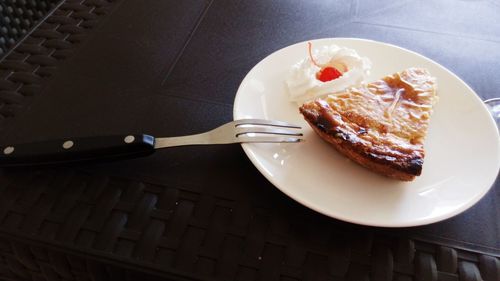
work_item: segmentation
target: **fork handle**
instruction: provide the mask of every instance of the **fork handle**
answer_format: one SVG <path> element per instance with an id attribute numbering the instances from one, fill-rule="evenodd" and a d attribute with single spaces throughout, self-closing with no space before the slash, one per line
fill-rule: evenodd
<path id="1" fill-rule="evenodd" d="M 102 160 L 110 160 L 128 158 L 133 158 L 152 154 L 155 150 L 154 146 L 155 138 L 149 135 L 137 134 L 138 135 L 88 137 L 54 140 L 3 146 L 0 147 L 0 167 L 41 165 L 46 164 L 54 164 Z"/>

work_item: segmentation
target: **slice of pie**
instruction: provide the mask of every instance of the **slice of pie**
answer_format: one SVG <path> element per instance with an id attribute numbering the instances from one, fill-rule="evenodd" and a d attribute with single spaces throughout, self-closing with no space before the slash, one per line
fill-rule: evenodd
<path id="1" fill-rule="evenodd" d="M 419 68 L 410 68 L 362 86 L 348 89 L 339 93 L 331 94 L 325 98 L 305 103 L 300 108 L 300 112 L 318 135 L 352 160 L 373 171 L 392 178 L 406 181 L 410 181 L 421 174 L 424 156 L 424 149 L 423 144 L 433 106 L 437 100 L 435 78 L 431 76 L 427 70 Z"/>

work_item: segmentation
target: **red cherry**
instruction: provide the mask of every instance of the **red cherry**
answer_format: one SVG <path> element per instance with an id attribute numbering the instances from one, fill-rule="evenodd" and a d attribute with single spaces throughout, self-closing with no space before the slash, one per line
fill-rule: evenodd
<path id="1" fill-rule="evenodd" d="M 343 75 L 342 74 L 340 71 L 333 67 L 325 67 L 316 74 L 317 79 L 323 82 L 325 82 L 333 80 L 338 78 Z"/>

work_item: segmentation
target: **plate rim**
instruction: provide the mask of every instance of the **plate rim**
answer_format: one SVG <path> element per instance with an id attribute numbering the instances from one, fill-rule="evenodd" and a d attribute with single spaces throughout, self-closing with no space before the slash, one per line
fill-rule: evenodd
<path id="1" fill-rule="evenodd" d="M 268 174 L 264 167 L 258 163 L 255 155 L 251 150 L 252 144 L 241 143 L 241 146 L 247 156 L 260 173 L 276 188 L 291 199 L 308 208 L 323 215 L 346 222 L 369 226 L 394 228 L 418 226 L 426 225 L 442 221 L 453 217 L 467 210 L 476 204 L 480 200 L 490 191 L 497 179 L 500 171 L 500 163 L 497 163 L 496 176 L 489 180 L 490 184 L 479 193 L 466 202 L 461 207 L 453 209 L 453 211 L 429 218 L 418 219 L 407 222 L 389 223 L 391 222 L 368 223 L 365 221 L 344 216 L 332 214 L 325 211 L 299 196 L 295 196 L 288 190 L 282 187 L 278 184 L 276 179 Z M 370 39 L 350 37 L 324 37 L 296 42 L 278 49 L 266 56 L 251 68 L 240 83 L 235 96 L 233 104 L 233 119 L 235 120 L 238 113 L 236 106 L 241 98 L 241 90 L 249 76 L 254 70 L 275 54 L 289 48 L 309 42 L 314 43 L 314 42 L 332 40 L 345 40 L 363 42 L 396 48 L 409 53 L 413 55 L 429 61 L 446 72 L 449 75 L 461 83 L 472 93 L 476 103 L 480 103 L 483 110 L 489 113 L 489 126 L 495 130 L 497 135 L 496 146 L 500 148 L 500 132 L 486 105 L 478 94 L 464 81 L 456 74 L 436 61 L 421 54 L 403 47 L 390 43 Z M 500 159 L 500 150 L 497 159 Z"/>

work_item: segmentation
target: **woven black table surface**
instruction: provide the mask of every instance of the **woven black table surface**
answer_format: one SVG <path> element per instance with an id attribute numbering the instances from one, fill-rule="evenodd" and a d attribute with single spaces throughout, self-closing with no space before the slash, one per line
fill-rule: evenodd
<path id="1" fill-rule="evenodd" d="M 427 226 L 393 229 L 358 226 L 326 217 L 304 207 L 281 193 L 258 172 L 238 145 L 202 147 L 182 147 L 158 152 L 149 157 L 118 162 L 59 167 L 10 169 L 0 169 L 0 279 L 13 280 L 324 280 L 500 280 L 500 187 L 498 182 L 478 204 L 456 217 Z M 255 64 L 272 52 L 293 43 L 314 38 L 337 37 L 367 38 L 394 44 L 419 52 L 455 72 L 484 99 L 497 96 L 500 85 L 500 24 L 497 20 L 500 5 L 493 1 L 344 1 L 327 1 L 137 0 L 67 0 L 0 61 L 0 144 L 76 136 L 141 133 L 163 136 L 182 135 L 205 131 L 231 120 L 235 93 L 242 79 Z"/>
<path id="2" fill-rule="evenodd" d="M 54 6 L 60 2 L 59 0 L 4 0 L 0 2 L 0 57 L 3 57 L 7 51 L 15 45 L 22 37 L 51 11 Z"/>

